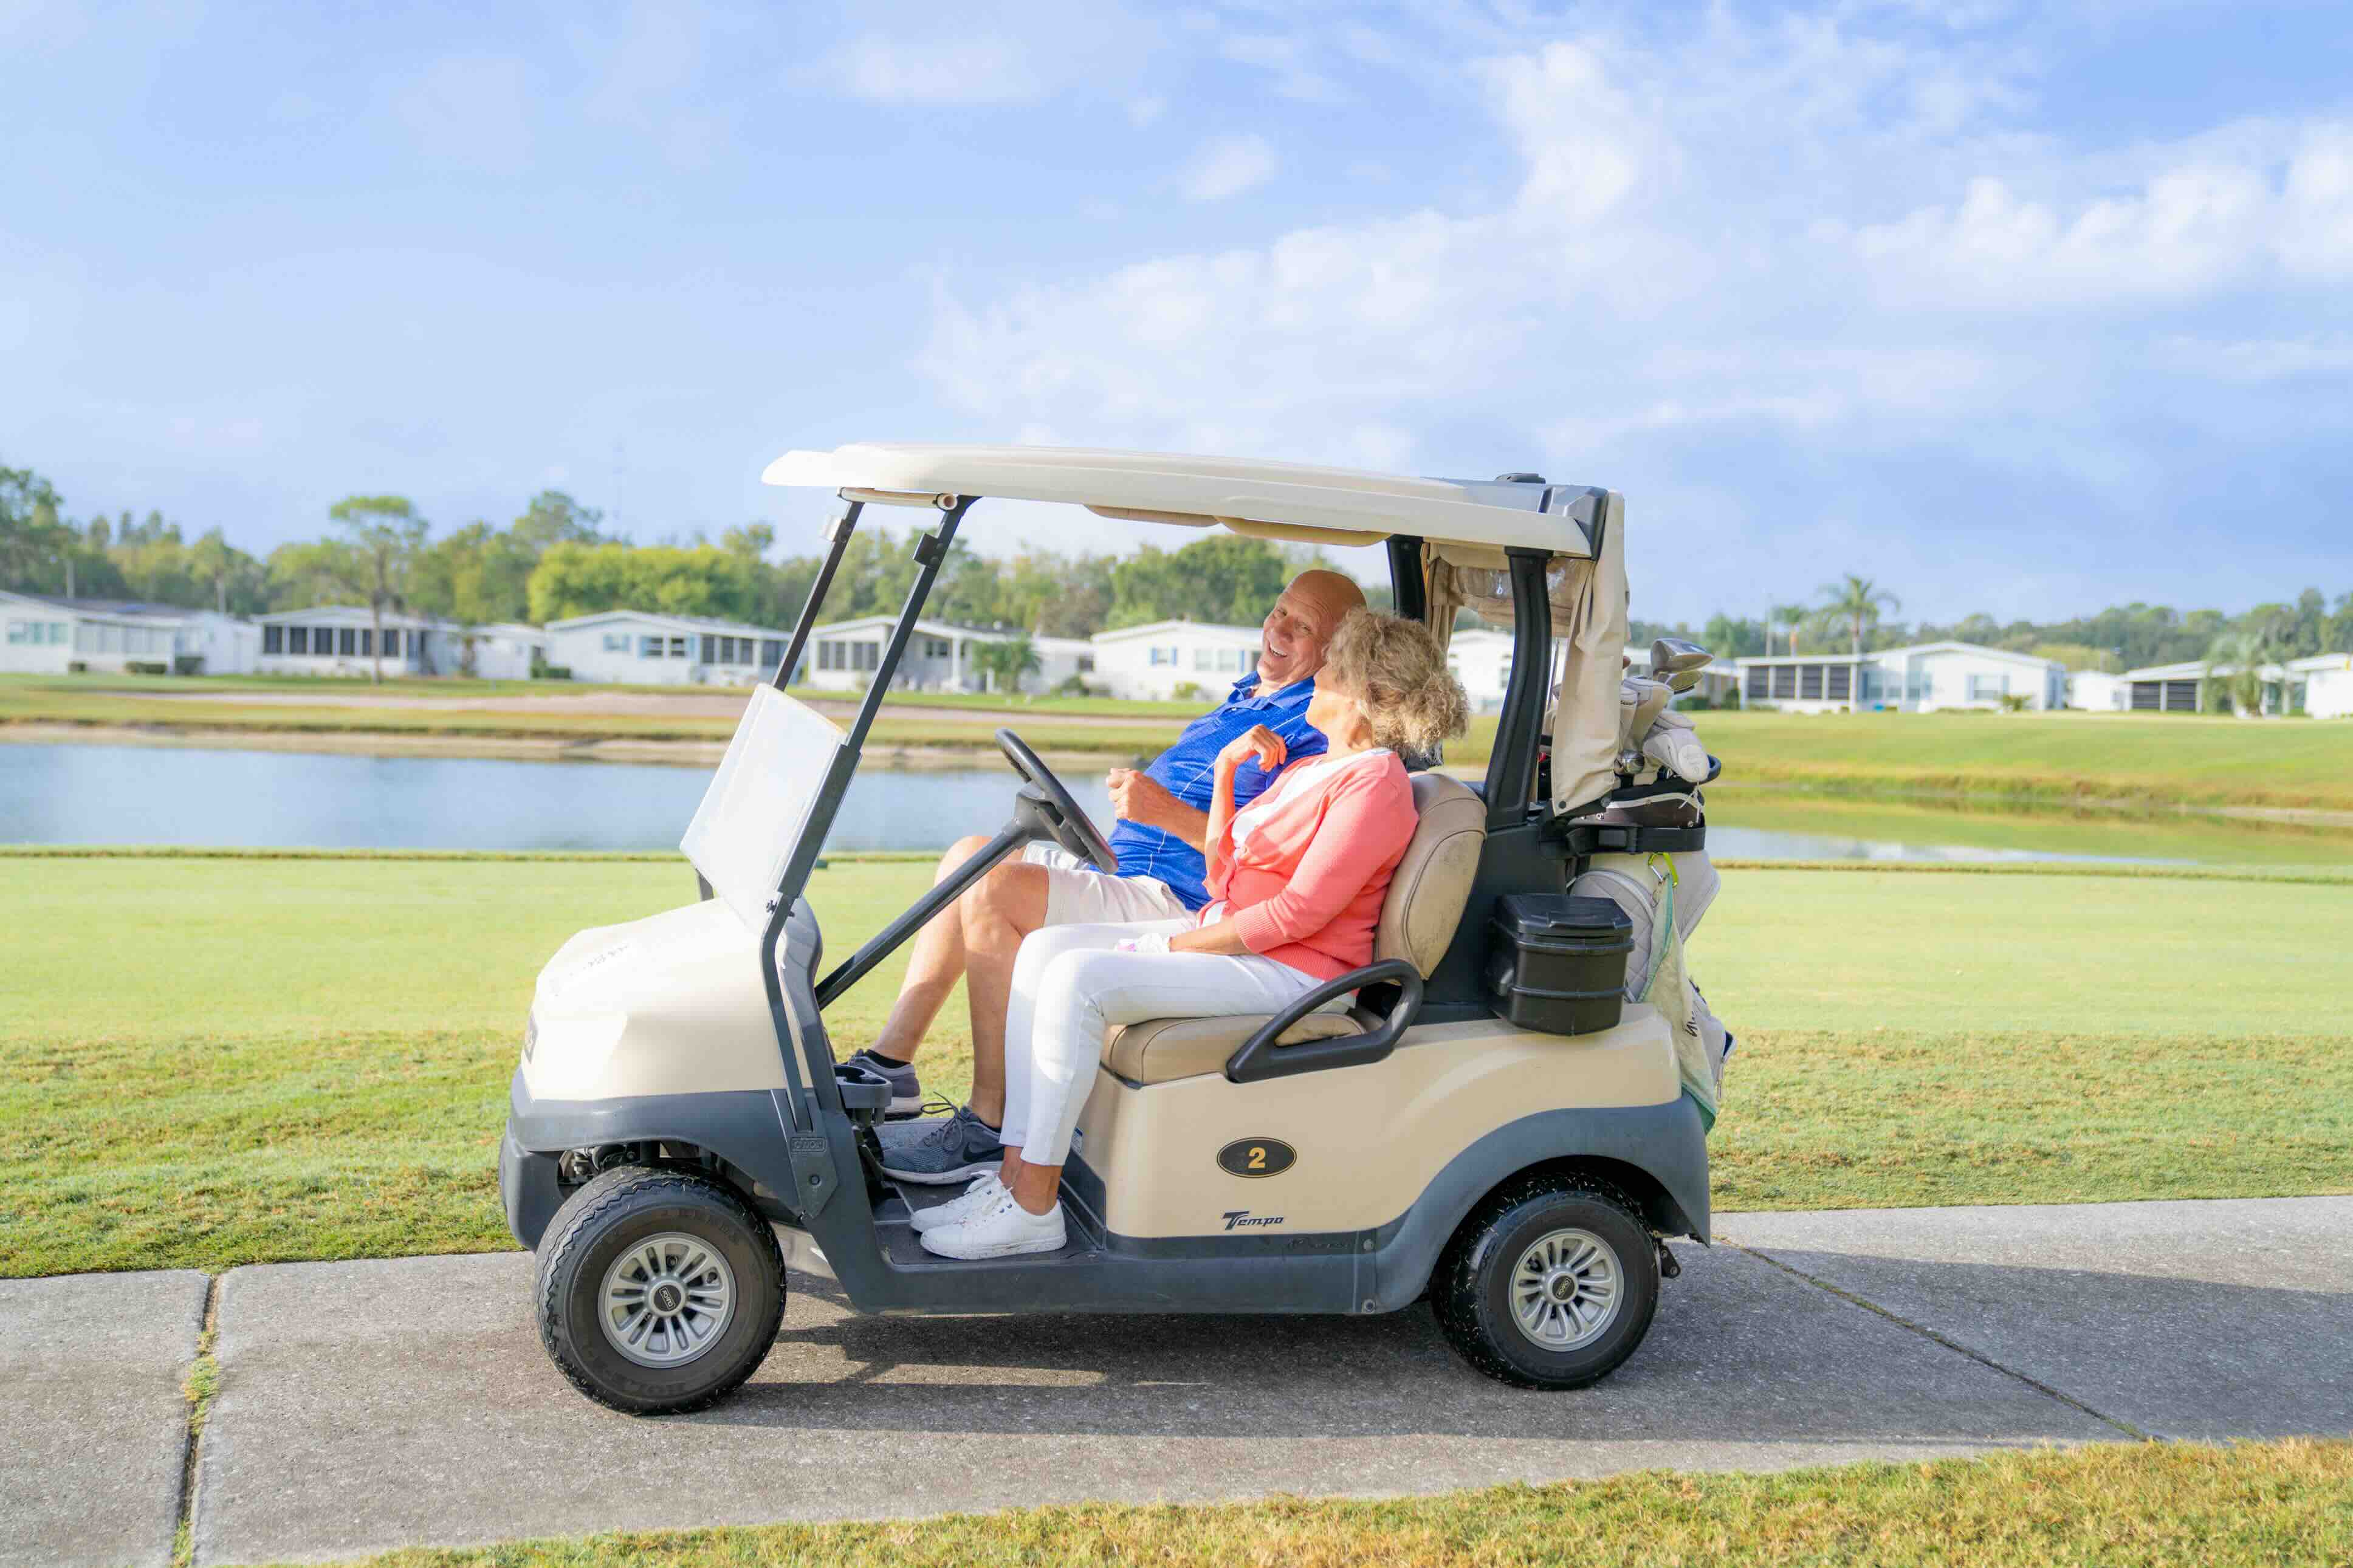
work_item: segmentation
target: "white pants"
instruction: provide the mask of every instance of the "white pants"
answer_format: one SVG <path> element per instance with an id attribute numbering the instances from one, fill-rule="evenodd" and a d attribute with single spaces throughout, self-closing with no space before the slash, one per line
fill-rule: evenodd
<path id="1" fill-rule="evenodd" d="M 1021 944 L 1011 979 L 1005 1049 L 1007 1085 L 1002 1139 L 1019 1147 L 1025 1163 L 1058 1167 L 1065 1162 L 1074 1129 L 1092 1086 L 1106 1027 L 1155 1018 L 1277 1013 L 1319 984 L 1311 975 L 1268 957 L 1197 953 L 1131 953 L 1110 951 L 1118 941 L 1151 931 L 1172 936 L 1196 924 L 1187 918 L 1133 923 L 1049 926 L 1029 935 Z M 1319 1011 L 1345 1010 L 1351 999 L 1345 994 Z"/>
<path id="2" fill-rule="evenodd" d="M 1037 841 L 1027 846 L 1021 858 L 1029 864 L 1044 868 L 1048 871 L 1047 925 L 1113 922 L 1125 923 L 1166 921 L 1187 915 L 1187 906 L 1166 884 L 1154 878 L 1111 876 L 1056 844 Z"/>

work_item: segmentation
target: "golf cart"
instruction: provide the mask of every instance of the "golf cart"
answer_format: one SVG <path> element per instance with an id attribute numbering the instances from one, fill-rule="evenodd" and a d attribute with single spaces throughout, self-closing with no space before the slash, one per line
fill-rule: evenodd
<path id="1" fill-rule="evenodd" d="M 1708 1238 L 1706 1121 L 1661 1011 L 1624 998 L 1626 917 L 1605 900 L 1567 898 L 1568 884 L 1594 858 L 1699 849 L 1704 825 L 1651 826 L 1618 810 L 1643 772 L 1620 712 L 1626 607 L 1621 497 L 1515 473 L 1490 482 L 1423 479 L 1266 462 L 1077 449 L 873 444 L 786 455 L 764 477 L 839 492 L 828 553 L 772 680 L 756 690 L 683 843 L 702 898 L 680 909 L 571 938 L 540 975 L 501 1151 L 501 1193 L 514 1237 L 537 1251 L 536 1317 L 552 1359 L 586 1394 L 624 1412 L 674 1412 L 703 1405 L 749 1377 L 777 1336 L 788 1267 L 835 1280 L 858 1311 L 906 1314 L 1055 1312 L 1387 1313 L 1428 1299 L 1449 1340 L 1482 1372 L 1527 1387 L 1576 1388 L 1607 1375 L 1640 1344 L 1674 1263 L 1662 1237 Z M 1396 610 L 1447 636 L 1461 607 L 1511 625 L 1514 657 L 1483 780 L 1413 773 L 1420 824 L 1389 886 L 1373 961 L 1270 1016 L 1161 1019 L 1111 1028 L 1061 1187 L 1071 1234 L 1060 1252 L 965 1262 L 923 1252 L 908 1223 L 914 1208 L 955 1194 L 886 1178 L 873 1131 L 890 1099 L 881 1078 L 838 1060 L 824 1010 L 1001 859 L 1040 839 L 1113 870 L 1105 838 L 1037 753 L 1008 730 L 997 740 L 1019 781 L 1004 829 L 873 938 L 829 968 L 805 888 L 929 595 L 966 513 L 983 497 L 1079 504 L 1102 516 L 1324 545 L 1385 547 Z M 934 514 L 912 546 L 919 571 L 847 729 L 786 695 L 855 527 L 877 505 Z M 1653 651 L 1680 673 L 1707 656 L 1683 644 Z M 1316 1010 L 1353 991 L 1350 1011 Z"/>

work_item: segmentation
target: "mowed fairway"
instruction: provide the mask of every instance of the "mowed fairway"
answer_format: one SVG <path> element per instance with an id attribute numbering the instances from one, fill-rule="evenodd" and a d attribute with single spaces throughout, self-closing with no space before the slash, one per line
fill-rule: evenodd
<path id="1" fill-rule="evenodd" d="M 0 1275 L 480 1249 L 510 1245 L 495 1199 L 495 1144 L 534 973 L 574 930 L 638 917 L 692 898 L 682 861 L 0 858 L 0 900 L 11 925 L 0 973 Z M 1696 974 L 1740 1038 L 1713 1146 L 1719 1209 L 2263 1195 L 2353 1192 L 2353 958 L 2346 881 L 1786 870 L 1733 872 L 1694 948 Z M 921 862 L 837 862 L 811 885 L 831 952 L 844 952 L 915 896 L 930 874 Z M 899 979 L 889 963 L 832 1010 L 841 1052 L 865 1041 Z M 927 1084 L 955 1093 L 967 1070 L 959 1000 L 923 1061 Z"/>

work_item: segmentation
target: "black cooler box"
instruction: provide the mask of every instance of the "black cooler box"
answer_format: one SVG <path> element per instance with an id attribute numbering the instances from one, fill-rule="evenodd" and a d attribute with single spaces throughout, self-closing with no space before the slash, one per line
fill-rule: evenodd
<path id="1" fill-rule="evenodd" d="M 1609 899 L 1524 894 L 1500 897 L 1490 922 L 1493 942 L 1486 973 L 1491 1003 L 1497 1015 L 1519 1028 L 1560 1035 L 1577 1035 L 1609 1029 L 1620 1022 L 1627 961 L 1632 947 L 1631 920 Z"/>

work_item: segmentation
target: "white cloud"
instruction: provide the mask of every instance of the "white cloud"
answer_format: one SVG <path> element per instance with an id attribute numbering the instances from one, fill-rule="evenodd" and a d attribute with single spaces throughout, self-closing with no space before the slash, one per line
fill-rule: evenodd
<path id="1" fill-rule="evenodd" d="M 1133 90 L 1137 75 L 1159 45 L 1160 25 L 1113 5 L 1073 0 L 1005 0 L 997 4 L 929 4 L 892 10 L 887 26 L 874 23 L 861 11 L 860 29 L 827 53 L 804 77 L 814 85 L 874 104 L 935 107 L 1030 104 L 1061 94 L 1114 98 L 1134 105 L 1152 100 Z"/>
<path id="2" fill-rule="evenodd" d="M 1658 608 L 1700 616 L 1785 574 L 1803 593 L 1833 558 L 1954 582 L 1953 521 L 2042 545 L 2039 510 L 2168 507 L 2191 453 L 2238 434 L 2200 386 L 2348 376 L 2341 334 L 2242 341 L 2203 374 L 2178 353 L 2152 365 L 2153 336 L 2189 331 L 2187 312 L 2283 307 L 2284 289 L 2346 321 L 2328 287 L 2353 272 L 2353 135 L 2333 119 L 2230 125 L 2169 143 L 2071 149 L 2026 126 L 2041 61 L 1963 31 L 1808 15 L 1750 24 L 1714 11 L 1688 30 L 1599 26 L 1454 68 L 1488 110 L 1503 194 L 1479 202 L 1300 229 L 1231 250 L 1169 254 L 974 301 L 944 291 L 922 364 L 955 405 L 1002 422 L 1039 421 L 1077 443 L 1217 449 L 1440 472 L 1530 467 L 1626 488 L 1682 525 L 1672 574 L 1690 602 Z M 1266 177 L 1271 163 L 1220 147 L 1193 165 L 1186 192 L 1208 199 Z M 2304 426 L 2353 432 L 2353 396 L 2308 406 Z M 1994 516 L 1958 501 L 1958 488 L 1980 481 L 2019 492 Z M 1701 482 L 1748 464 L 1766 488 Z"/>
<path id="3" fill-rule="evenodd" d="M 1195 202 L 1219 202 L 1264 184 L 1276 172 L 1278 162 L 1273 147 L 1262 136 L 1249 134 L 1213 140 L 1200 149 L 1184 174 L 1180 187 L 1187 199 Z"/>
<path id="4" fill-rule="evenodd" d="M 517 58 L 494 55 L 469 54 L 446 56 L 392 90 L 391 110 L 418 147 L 428 154 L 496 174 L 514 175 L 531 165 L 534 142 L 531 106 L 534 96 L 526 66 Z"/>

